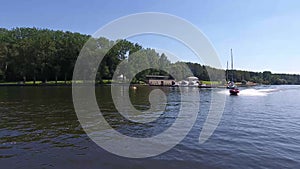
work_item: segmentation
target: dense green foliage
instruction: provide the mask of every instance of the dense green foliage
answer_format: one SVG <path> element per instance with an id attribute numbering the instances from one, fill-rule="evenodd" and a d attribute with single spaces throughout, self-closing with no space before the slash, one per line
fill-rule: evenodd
<path id="1" fill-rule="evenodd" d="M 88 40 L 89 36 L 76 33 L 57 31 L 51 31 L 46 29 L 26 28 L 16 28 L 11 30 L 1 29 L 0 32 L 0 67 L 1 81 L 19 81 L 34 80 L 32 81 L 40 80 L 44 81 L 62 79 L 71 79 L 74 63 L 84 43 Z"/>
<path id="2" fill-rule="evenodd" d="M 0 28 L 0 79 L 2 82 L 29 81 L 44 81 L 64 81 L 71 80 L 74 67 L 77 58 L 84 44 L 88 41 L 90 45 L 88 51 L 83 52 L 89 52 L 96 56 L 102 53 L 106 53 L 97 71 L 97 79 L 100 83 L 104 79 L 111 79 L 115 73 L 122 74 L 121 70 L 122 66 L 127 70 L 126 75 L 130 77 L 131 74 L 135 74 L 133 70 L 150 66 L 155 67 L 139 73 L 133 77 L 133 82 L 146 81 L 146 75 L 168 75 L 166 71 L 176 74 L 181 78 L 186 78 L 187 66 L 193 74 L 201 80 L 225 81 L 227 73 L 230 80 L 233 73 L 233 81 L 249 81 L 267 84 L 300 84 L 300 75 L 278 74 L 273 74 L 267 71 L 263 72 L 253 72 L 236 70 L 230 71 L 226 71 L 221 69 L 217 69 L 195 63 L 186 63 L 180 62 L 172 63 L 168 60 L 166 55 L 157 53 L 154 49 L 144 49 L 139 44 L 135 44 L 126 40 L 122 40 L 112 41 L 105 38 L 99 38 L 95 39 L 90 36 L 77 33 L 50 30 L 46 29 L 28 28 L 17 28 L 10 30 Z M 121 69 L 115 69 L 119 66 Z"/>

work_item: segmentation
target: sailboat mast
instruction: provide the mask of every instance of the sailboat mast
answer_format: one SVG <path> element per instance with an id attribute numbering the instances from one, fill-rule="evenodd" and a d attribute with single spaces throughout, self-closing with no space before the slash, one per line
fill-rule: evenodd
<path id="1" fill-rule="evenodd" d="M 233 71 L 233 53 L 231 48 L 231 68 Z"/>
<path id="2" fill-rule="evenodd" d="M 233 83 L 233 53 L 231 48 L 231 72 L 232 78 L 231 76 L 232 79 L 231 80 Z"/>
<path id="3" fill-rule="evenodd" d="M 227 59 L 227 63 L 226 76 L 226 80 L 228 83 L 228 61 Z"/>

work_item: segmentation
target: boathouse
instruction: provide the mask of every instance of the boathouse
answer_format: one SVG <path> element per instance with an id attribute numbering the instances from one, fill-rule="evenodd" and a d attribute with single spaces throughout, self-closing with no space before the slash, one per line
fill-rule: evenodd
<path id="1" fill-rule="evenodd" d="M 172 78 L 168 76 L 154 75 L 148 75 L 146 76 L 148 80 L 148 84 L 152 86 L 170 86 L 175 85 L 175 80 Z"/>

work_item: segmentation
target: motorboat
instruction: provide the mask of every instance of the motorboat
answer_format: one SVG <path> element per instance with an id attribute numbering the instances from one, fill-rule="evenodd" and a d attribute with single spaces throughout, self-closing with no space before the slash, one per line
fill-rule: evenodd
<path id="1" fill-rule="evenodd" d="M 182 86 L 188 86 L 189 84 L 189 82 L 185 80 L 182 80 L 178 82 L 178 86 L 184 87 Z"/>
<path id="2" fill-rule="evenodd" d="M 188 84 L 188 86 L 194 87 L 198 87 L 199 85 L 199 79 L 196 77 L 192 76 L 187 78 Z"/>
<path id="3" fill-rule="evenodd" d="M 238 95 L 239 91 L 239 89 L 238 88 L 234 88 L 229 90 L 231 96 L 232 95 Z"/>
<path id="4" fill-rule="evenodd" d="M 186 80 L 182 80 L 178 82 L 178 85 L 182 87 L 198 87 L 199 85 L 199 79 L 197 77 L 191 76 L 192 77 L 188 77 Z"/>

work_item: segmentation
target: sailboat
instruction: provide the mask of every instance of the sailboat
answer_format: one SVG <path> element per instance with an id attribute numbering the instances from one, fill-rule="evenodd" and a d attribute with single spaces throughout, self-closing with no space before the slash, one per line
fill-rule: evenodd
<path id="1" fill-rule="evenodd" d="M 231 81 L 228 82 L 227 89 L 231 89 L 229 91 L 231 96 L 232 95 L 238 95 L 239 91 L 239 90 L 235 84 L 234 85 L 233 74 L 233 57 L 232 48 L 231 50 Z M 227 65 L 227 70 L 228 68 L 228 63 Z"/>

